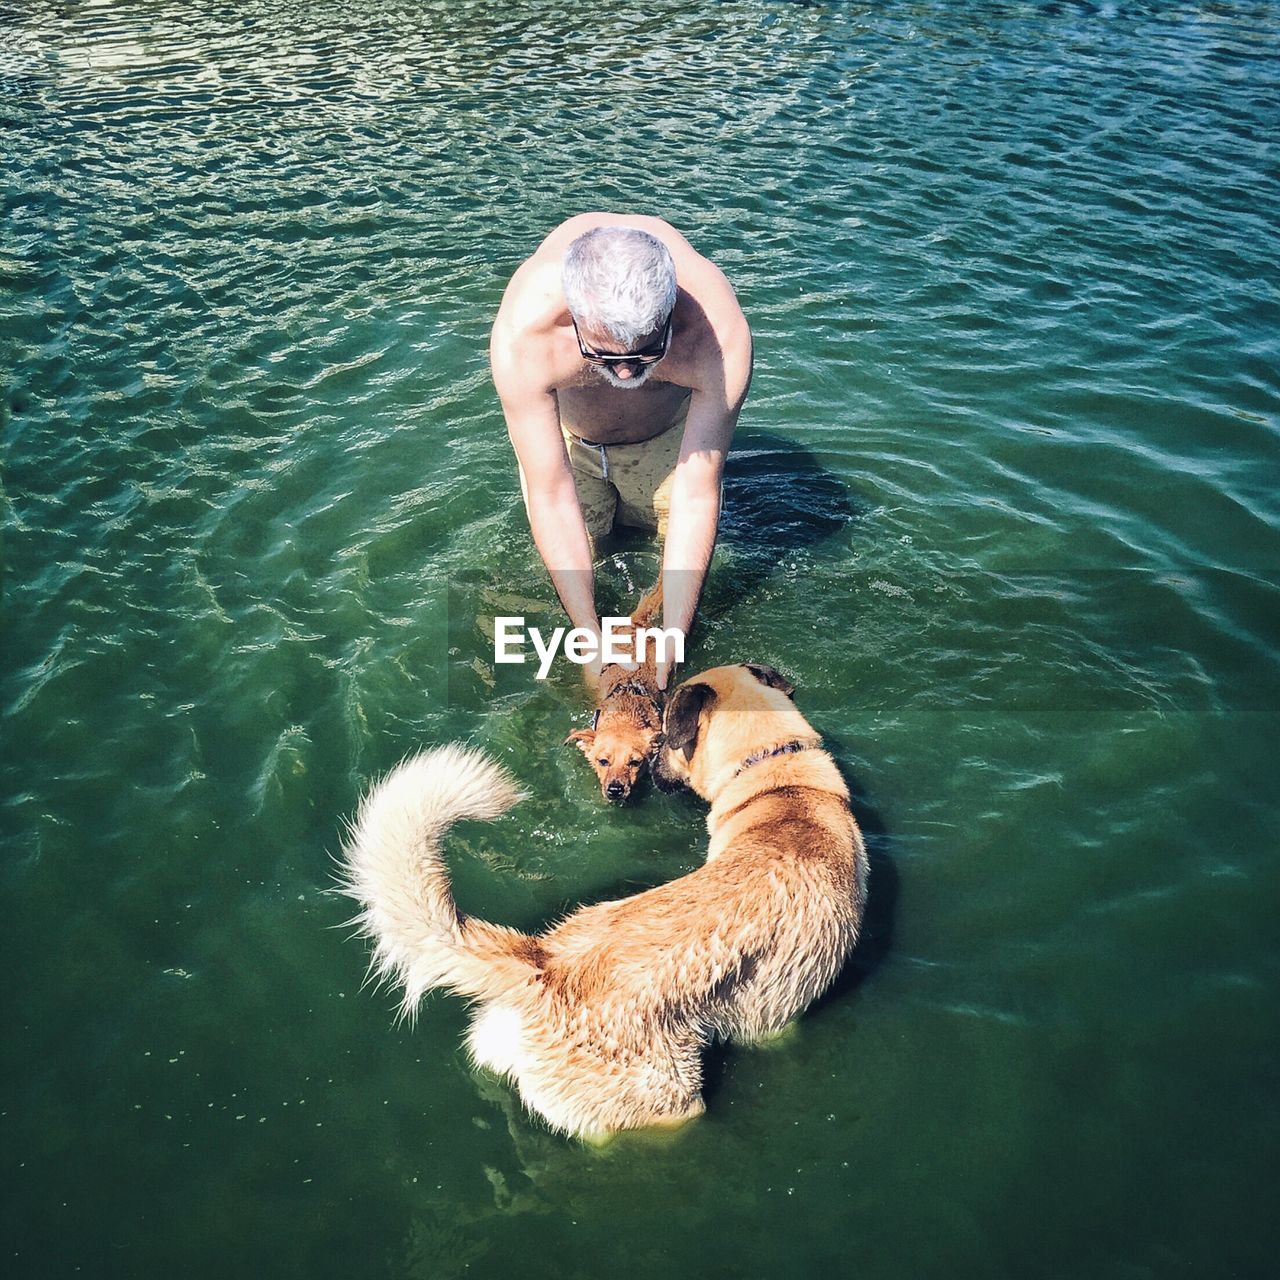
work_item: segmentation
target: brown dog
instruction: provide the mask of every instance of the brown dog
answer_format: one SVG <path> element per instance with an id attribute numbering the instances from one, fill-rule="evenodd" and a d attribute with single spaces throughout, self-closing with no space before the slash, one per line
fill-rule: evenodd
<path id="1" fill-rule="evenodd" d="M 665 785 L 687 785 L 709 802 L 707 862 L 681 878 L 633 897 L 582 908 L 540 935 L 530 936 L 465 915 L 454 904 L 440 845 L 446 828 L 462 817 L 496 817 L 521 797 L 509 775 L 480 752 L 449 746 L 412 759 L 377 784 L 362 805 L 345 852 L 347 893 L 362 905 L 358 923 L 375 941 L 374 969 L 403 983 L 406 1014 L 432 988 L 443 987 L 476 1002 L 468 1043 L 474 1061 L 514 1081 L 526 1106 L 560 1131 L 594 1138 L 619 1129 L 683 1121 L 701 1113 L 701 1049 L 714 1038 L 751 1042 L 778 1032 L 830 984 L 855 942 L 865 900 L 867 860 L 842 777 L 790 699 L 791 687 L 768 666 L 731 666 L 707 671 L 674 691 L 654 776 Z"/>
<path id="2" fill-rule="evenodd" d="M 615 665 L 605 667 L 600 678 L 596 711 L 590 728 L 573 730 L 564 741 L 576 743 L 597 775 L 604 799 L 615 802 L 626 801 L 642 775 L 661 729 L 662 695 L 657 686 L 654 651 L 650 644 L 644 662 L 634 671 Z M 662 603 L 661 577 L 657 585 L 643 598 L 631 617 L 631 630 L 649 626 L 658 618 Z"/>

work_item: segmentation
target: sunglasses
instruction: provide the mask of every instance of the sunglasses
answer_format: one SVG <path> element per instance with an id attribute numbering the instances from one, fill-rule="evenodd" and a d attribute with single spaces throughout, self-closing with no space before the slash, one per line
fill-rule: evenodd
<path id="1" fill-rule="evenodd" d="M 587 363 L 598 366 L 608 366 L 620 364 L 633 364 L 644 366 L 655 364 L 664 358 L 668 352 L 672 331 L 672 317 L 669 316 L 660 339 L 655 345 L 633 352 L 621 353 L 605 353 L 593 351 L 585 345 L 575 319 L 571 318 L 582 358 Z"/>

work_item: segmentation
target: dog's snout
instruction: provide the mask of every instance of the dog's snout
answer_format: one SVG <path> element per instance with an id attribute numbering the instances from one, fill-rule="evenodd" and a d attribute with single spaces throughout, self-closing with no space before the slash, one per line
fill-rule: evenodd
<path id="1" fill-rule="evenodd" d="M 614 800 L 623 798 L 626 794 L 626 787 L 621 781 L 613 780 L 608 783 L 605 788 L 605 794 L 609 799 Z"/>

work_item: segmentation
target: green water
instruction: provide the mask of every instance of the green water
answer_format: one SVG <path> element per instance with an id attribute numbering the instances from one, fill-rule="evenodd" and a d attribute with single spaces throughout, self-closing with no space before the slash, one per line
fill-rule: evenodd
<path id="1" fill-rule="evenodd" d="M 484 4 L 476 3 L 0 2 L 0 359 L 3 363 L 3 943 L 2 1262 L 7 1275 L 493 1277 L 1242 1277 L 1272 1275 L 1277 1242 L 1278 709 L 1280 7 L 1270 3 Z M 587 710 L 573 671 L 493 670 L 484 625 L 498 611 L 555 619 L 554 600 L 531 545 L 485 355 L 488 328 L 510 271 L 561 217 L 595 207 L 665 215 L 733 280 L 757 337 L 757 373 L 726 479 L 726 514 L 689 667 L 749 658 L 781 667 L 849 775 L 874 853 L 868 937 L 836 989 L 777 1048 L 714 1055 L 705 1118 L 673 1138 L 629 1137 L 590 1151 L 549 1135 L 462 1056 L 463 1006 L 436 998 L 412 1027 L 393 1024 L 394 996 L 362 987 L 365 949 L 341 927 L 352 907 L 328 893 L 343 827 L 368 779 L 421 745 L 466 738 L 499 754 L 533 794 L 496 827 L 466 824 L 449 846 L 465 908 L 519 927 L 692 868 L 704 840 L 698 804 L 650 793 L 628 811 L 605 810 L 577 753 L 558 746 Z M 653 545 L 635 537 L 609 550 L 601 590 L 622 599 L 654 566 Z"/>

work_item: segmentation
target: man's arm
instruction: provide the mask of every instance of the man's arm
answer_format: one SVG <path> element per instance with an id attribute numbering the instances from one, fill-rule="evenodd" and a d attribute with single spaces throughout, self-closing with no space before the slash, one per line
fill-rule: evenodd
<path id="1" fill-rule="evenodd" d="M 723 465 L 751 379 L 752 361 L 751 336 L 740 311 L 722 339 L 725 352 L 716 363 L 716 374 L 706 388 L 693 391 L 680 454 L 672 485 L 663 562 L 664 626 L 689 633 L 715 544 L 718 525 Z M 659 664 L 658 686 L 665 689 L 670 664 Z"/>
<path id="2" fill-rule="evenodd" d="M 598 620 L 595 608 L 593 568 L 589 540 L 560 429 L 557 404 L 552 392 L 523 386 L 508 354 L 495 349 L 492 356 L 494 379 L 518 462 L 533 539 L 573 626 L 598 632 Z"/>

